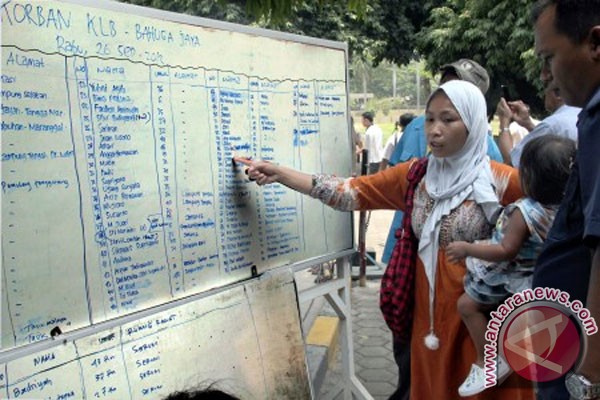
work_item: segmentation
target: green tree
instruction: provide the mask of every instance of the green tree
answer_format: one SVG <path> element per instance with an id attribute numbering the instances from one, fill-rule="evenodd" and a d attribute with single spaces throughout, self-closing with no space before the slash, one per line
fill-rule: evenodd
<path id="1" fill-rule="evenodd" d="M 243 1 L 228 1 L 228 2 L 216 0 L 121 0 L 122 2 L 169 11 L 210 18 L 223 21 L 248 25 L 255 22 L 256 18 L 250 15 L 246 9 Z"/>
<path id="2" fill-rule="evenodd" d="M 253 0 L 245 2 L 238 0 L 232 1 L 210 0 L 121 0 L 129 3 L 226 21 L 255 26 L 348 43 L 351 58 L 359 58 L 375 65 L 385 60 L 398 64 L 406 64 L 415 57 L 414 47 L 416 35 L 433 5 L 441 0 L 420 1 L 414 0 L 351 0 L 344 2 L 329 0 Z"/>
<path id="3" fill-rule="evenodd" d="M 539 67 L 533 52 L 533 34 L 529 16 L 531 0 L 504 0 L 500 1 L 478 0 L 450 0 L 443 6 L 434 8 L 425 28 L 418 34 L 417 47 L 425 59 L 430 70 L 437 70 L 443 63 L 461 58 L 471 58 L 482 64 L 490 72 L 491 86 L 488 95 L 488 108 L 493 109 L 500 96 L 500 84 L 507 84 L 513 93 L 530 105 L 535 110 L 540 111 L 544 108 L 540 96 L 541 87 L 537 79 Z"/>
<path id="4" fill-rule="evenodd" d="M 350 8 L 344 2 L 308 0 L 298 5 L 284 25 L 273 23 L 269 27 L 306 35 L 346 42 L 349 46 L 351 58 L 359 58 L 376 66 L 383 61 L 388 61 L 395 64 L 402 65 L 407 64 L 416 57 L 415 48 L 416 36 L 434 6 L 442 2 L 442 0 L 375 0 L 356 4 L 365 6 L 358 10 Z"/>
<path id="5" fill-rule="evenodd" d="M 410 65 L 412 60 L 423 58 L 429 71 L 436 72 L 443 63 L 466 57 L 474 59 L 484 65 L 490 74 L 492 84 L 488 93 L 489 107 L 493 109 L 500 95 L 500 84 L 508 84 L 511 90 L 536 110 L 542 110 L 540 85 L 537 78 L 539 66 L 533 52 L 532 28 L 528 19 L 531 0 L 370 0 L 350 0 L 343 2 L 328 0 L 250 0 L 246 1 L 198 0 L 125 0 L 131 3 L 231 22 L 257 26 L 348 43 L 351 61 L 361 59 L 369 73 L 365 76 L 376 93 L 384 91 L 383 79 L 371 69 L 385 61 L 399 65 Z M 422 92 L 424 99 L 428 91 L 426 87 Z"/>

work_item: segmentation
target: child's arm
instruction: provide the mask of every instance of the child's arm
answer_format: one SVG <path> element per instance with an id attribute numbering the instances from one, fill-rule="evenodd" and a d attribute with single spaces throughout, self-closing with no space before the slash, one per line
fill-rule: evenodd
<path id="1" fill-rule="evenodd" d="M 530 235 L 529 231 L 522 214 L 519 208 L 515 208 L 508 219 L 504 236 L 501 243 L 497 244 L 479 244 L 460 241 L 451 243 L 447 246 L 446 251 L 449 261 L 453 262 L 457 262 L 469 256 L 492 262 L 507 261 L 514 259 L 520 250 L 522 245 Z"/>

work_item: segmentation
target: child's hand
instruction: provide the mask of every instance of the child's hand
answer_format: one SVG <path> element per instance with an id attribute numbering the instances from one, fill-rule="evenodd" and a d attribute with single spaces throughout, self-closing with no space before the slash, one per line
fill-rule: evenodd
<path id="1" fill-rule="evenodd" d="M 446 248 L 446 252 L 448 260 L 453 263 L 456 263 L 464 259 L 468 255 L 467 250 L 469 243 L 462 241 L 456 241 L 458 242 L 453 242 L 449 244 Z"/>

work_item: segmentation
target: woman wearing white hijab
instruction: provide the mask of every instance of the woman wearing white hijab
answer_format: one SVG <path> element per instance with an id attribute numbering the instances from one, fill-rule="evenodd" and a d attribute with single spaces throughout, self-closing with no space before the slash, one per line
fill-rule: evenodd
<path id="1" fill-rule="evenodd" d="M 522 195 L 516 170 L 502 164 L 491 162 L 487 156 L 487 124 L 485 99 L 479 89 L 469 82 L 454 80 L 444 84 L 432 94 L 427 103 L 425 130 L 431 153 L 428 157 L 426 174 L 413 191 L 412 231 L 418 240 L 418 255 L 415 267 L 415 296 L 411 346 L 411 399 L 455 399 L 459 387 L 476 357 L 474 346 L 456 308 L 457 300 L 464 291 L 463 280 L 466 268 L 464 262 L 450 263 L 445 256 L 445 247 L 453 241 L 461 240 L 470 242 L 490 237 L 493 225 L 502 205 L 511 203 Z M 400 164 L 374 175 L 345 179 L 327 175 L 310 175 L 266 162 L 235 159 L 248 166 L 247 174 L 260 185 L 277 182 L 314 197 L 339 210 L 405 209 L 405 194 L 408 188 L 407 175 L 415 160 Z M 534 399 L 532 387 L 525 383 L 507 384 L 485 391 L 485 399 Z M 516 373 L 510 379 L 519 380 Z"/>

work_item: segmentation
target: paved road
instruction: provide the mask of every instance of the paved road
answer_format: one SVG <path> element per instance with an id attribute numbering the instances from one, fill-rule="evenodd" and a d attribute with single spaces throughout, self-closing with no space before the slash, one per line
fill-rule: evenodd
<path id="1" fill-rule="evenodd" d="M 381 261 L 381 258 L 391 223 L 394 213 L 392 210 L 378 210 L 370 212 L 369 224 L 366 237 L 366 247 L 375 250 L 377 261 Z M 358 229 L 359 213 L 355 213 L 355 238 L 358 238 Z"/>
<path id="2" fill-rule="evenodd" d="M 385 400 L 393 393 L 396 387 L 398 378 L 396 365 L 394 361 L 392 347 L 392 336 L 384 321 L 378 306 L 380 280 L 369 280 L 366 287 L 360 287 L 355 283 L 351 291 L 352 305 L 352 315 L 354 351 L 356 375 L 376 400 Z M 394 211 L 380 210 L 372 212 L 366 239 L 367 247 L 376 250 L 376 260 L 380 261 Z M 336 351 L 336 363 L 330 366 L 321 390 L 317 398 L 325 397 L 341 379 L 341 361 L 340 352 Z M 341 394 L 338 398 L 342 398 Z"/>
<path id="3" fill-rule="evenodd" d="M 397 368 L 393 358 L 392 343 L 392 337 L 381 315 L 378 305 L 379 280 L 374 281 L 368 281 L 366 287 L 353 287 L 352 294 L 353 337 L 356 375 L 376 400 L 386 400 L 394 391 L 398 382 Z M 336 351 L 336 363 L 330 366 L 320 392 L 316 399 L 324 397 L 341 381 L 341 359 L 340 352 Z M 335 399 L 343 399 L 343 395 L 338 395 Z"/>

